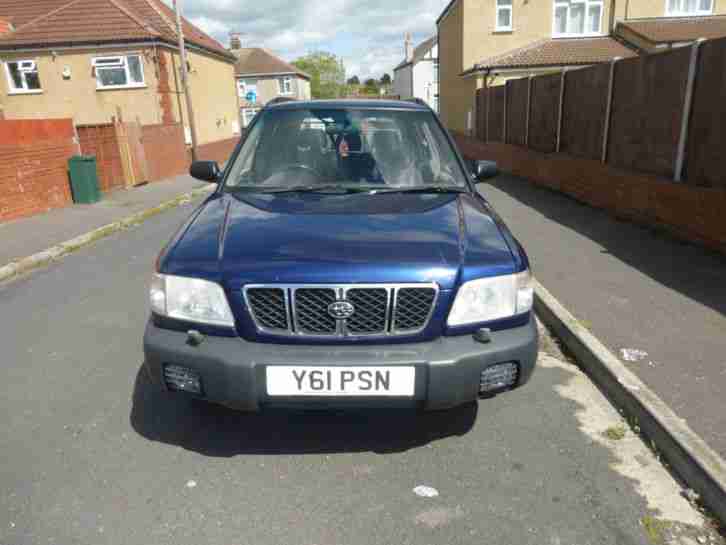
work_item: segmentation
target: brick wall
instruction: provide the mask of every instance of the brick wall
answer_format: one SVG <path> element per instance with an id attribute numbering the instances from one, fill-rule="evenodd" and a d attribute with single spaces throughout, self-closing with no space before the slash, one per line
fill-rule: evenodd
<path id="1" fill-rule="evenodd" d="M 239 137 L 234 137 L 234 138 L 222 140 L 205 144 L 198 146 L 198 160 L 211 160 L 216 161 L 221 165 L 226 162 L 239 141 Z"/>
<path id="2" fill-rule="evenodd" d="M 84 155 L 92 155 L 96 157 L 100 191 L 108 191 L 125 186 L 124 172 L 114 125 L 111 123 L 106 124 L 77 126 L 77 129 L 81 150 Z"/>
<path id="3" fill-rule="evenodd" d="M 75 135 L 72 120 L 67 119 L 55 120 L 0 120 L 0 222 L 6 221 L 47 211 L 51 209 L 66 206 L 72 202 L 66 163 L 70 157 L 78 153 L 78 147 L 74 139 Z"/>
<path id="4" fill-rule="evenodd" d="M 707 188 L 678 183 L 654 175 L 644 174 L 626 170 L 594 160 L 579 158 L 562 153 L 546 154 L 515 145 L 499 143 L 485 143 L 458 133 L 455 138 L 463 154 L 470 159 L 486 159 L 496 161 L 502 170 L 528 179 L 533 182 L 567 194 L 587 204 L 610 211 L 619 217 L 626 218 L 641 224 L 663 228 L 679 238 L 704 245 L 726 255 L 726 188 Z"/>
<path id="5" fill-rule="evenodd" d="M 154 125 L 143 125 L 142 130 L 142 139 L 148 170 L 149 180 L 154 181 L 178 175 L 187 172 L 189 167 L 189 159 L 184 139 L 184 130 L 181 124 L 158 124 Z"/>

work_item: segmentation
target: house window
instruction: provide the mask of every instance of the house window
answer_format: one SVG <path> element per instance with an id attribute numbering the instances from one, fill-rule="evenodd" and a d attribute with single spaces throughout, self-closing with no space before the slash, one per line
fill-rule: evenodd
<path id="1" fill-rule="evenodd" d="M 239 97 L 248 101 L 249 101 L 248 94 L 250 97 L 254 96 L 253 102 L 257 101 L 257 80 L 253 79 L 239 79 L 238 82 L 238 87 Z"/>
<path id="2" fill-rule="evenodd" d="M 279 90 L 280 95 L 289 95 L 293 93 L 292 86 L 292 78 L 290 77 L 278 78 Z"/>
<path id="3" fill-rule="evenodd" d="M 36 93 L 41 92 L 41 86 L 39 78 L 37 65 L 35 61 L 29 60 L 23 60 L 19 61 L 6 62 L 6 71 L 10 93 Z"/>
<path id="4" fill-rule="evenodd" d="M 603 4 L 602 0 L 555 0 L 554 7 L 554 20 L 553 35 L 556 37 L 561 37 L 591 35 L 597 35 L 601 33 L 601 22 L 603 10 Z"/>
<path id="5" fill-rule="evenodd" d="M 713 8 L 713 0 L 667 0 L 667 15 L 673 16 L 684 15 L 711 15 Z"/>
<path id="6" fill-rule="evenodd" d="M 92 59 L 92 64 L 94 68 L 97 84 L 97 89 L 132 88 L 145 86 L 143 70 L 143 65 L 141 55 L 133 54 L 134 55 L 99 57 Z"/>
<path id="7" fill-rule="evenodd" d="M 439 61 L 434 59 L 433 64 L 433 71 L 434 83 L 438 83 L 439 81 Z"/>
<path id="8" fill-rule="evenodd" d="M 255 116 L 260 110 L 259 108 L 244 108 L 242 114 L 243 127 L 247 128 L 252 122 Z"/>
<path id="9" fill-rule="evenodd" d="M 497 0 L 496 7 L 496 31 L 508 31 L 512 30 L 512 0 Z"/>

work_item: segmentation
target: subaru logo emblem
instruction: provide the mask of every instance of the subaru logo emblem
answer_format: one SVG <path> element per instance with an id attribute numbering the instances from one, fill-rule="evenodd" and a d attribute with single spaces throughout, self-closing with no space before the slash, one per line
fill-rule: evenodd
<path id="1" fill-rule="evenodd" d="M 355 313 L 355 309 L 354 305 L 346 301 L 338 301 L 331 303 L 328 307 L 328 314 L 337 320 L 341 320 L 349 318 Z"/>

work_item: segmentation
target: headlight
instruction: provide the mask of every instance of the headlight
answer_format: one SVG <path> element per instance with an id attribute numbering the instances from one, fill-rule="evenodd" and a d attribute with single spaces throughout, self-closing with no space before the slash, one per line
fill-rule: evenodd
<path id="1" fill-rule="evenodd" d="M 234 327 L 234 320 L 224 292 L 221 286 L 213 282 L 192 278 L 155 274 L 151 284 L 150 293 L 150 300 L 152 311 L 157 314 L 183 320 L 206 324 Z"/>
<path id="2" fill-rule="evenodd" d="M 528 270 L 518 274 L 473 280 L 462 285 L 458 292 L 448 319 L 448 326 L 458 326 L 491 321 L 529 312 L 532 308 L 534 292 L 531 275 Z"/>

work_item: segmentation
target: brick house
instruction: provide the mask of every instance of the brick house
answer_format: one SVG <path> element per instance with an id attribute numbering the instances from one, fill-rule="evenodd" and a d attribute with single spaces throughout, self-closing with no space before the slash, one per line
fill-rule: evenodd
<path id="1" fill-rule="evenodd" d="M 677 45 L 687 44 L 700 37 L 709 38 L 726 35 L 726 18 L 718 15 L 726 13 L 726 3 L 715 0 L 634 0 L 623 2 L 612 0 L 546 0 L 539 2 L 524 0 L 451 0 L 437 20 L 439 49 L 440 115 L 449 129 L 465 132 L 472 131 L 475 114 L 475 90 L 485 86 L 497 86 L 510 79 L 556 71 L 564 67 L 584 66 L 609 61 L 616 57 L 627 57 Z"/>
<path id="2" fill-rule="evenodd" d="M 4 119 L 72 118 L 77 125 L 107 124 L 114 118 L 138 122 L 142 125 L 180 123 L 188 127 L 187 115 L 179 73 L 180 60 L 174 12 L 160 0 L 6 0 L 0 4 L 0 46 L 1 75 L 0 106 Z M 228 148 L 238 139 L 239 127 L 234 79 L 235 57 L 218 42 L 185 20 L 182 24 L 188 47 L 189 85 L 195 108 L 196 124 L 200 148 Z"/>
<path id="3" fill-rule="evenodd" d="M 268 102 L 278 97 L 284 97 L 301 100 L 309 100 L 311 96 L 310 76 L 293 65 L 276 56 L 269 50 L 262 48 L 242 48 L 238 37 L 233 34 L 231 42 L 231 51 L 236 57 L 235 73 L 240 111 L 240 118 L 243 128 L 249 124 L 256 113 Z"/>

